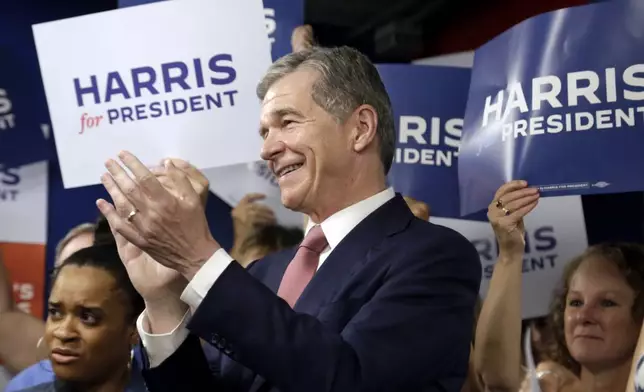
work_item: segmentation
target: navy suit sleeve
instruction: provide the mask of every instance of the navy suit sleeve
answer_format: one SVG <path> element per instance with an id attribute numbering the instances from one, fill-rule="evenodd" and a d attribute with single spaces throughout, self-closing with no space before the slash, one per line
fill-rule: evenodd
<path id="1" fill-rule="evenodd" d="M 189 327 L 193 332 L 214 344 L 238 362 L 255 371 L 282 392 L 306 392 L 436 390 L 459 391 L 466 376 L 473 321 L 473 310 L 480 284 L 481 268 L 477 252 L 470 243 L 458 234 L 448 229 L 435 228 L 433 238 L 399 248 L 388 257 L 395 258 L 374 297 L 356 313 L 340 334 L 329 330 L 315 317 L 294 312 L 288 305 L 236 263 L 231 263 L 211 289 L 197 311 Z"/>
<path id="2" fill-rule="evenodd" d="M 146 362 L 142 373 L 148 390 L 158 392 L 165 391 L 169 392 L 186 391 L 198 391 L 227 392 L 231 391 L 219 381 L 211 371 L 201 346 L 201 342 L 198 337 L 194 335 L 190 335 L 173 355 L 163 362 L 157 367 L 149 369 Z M 142 361 L 147 362 L 147 358 L 144 357 Z"/>

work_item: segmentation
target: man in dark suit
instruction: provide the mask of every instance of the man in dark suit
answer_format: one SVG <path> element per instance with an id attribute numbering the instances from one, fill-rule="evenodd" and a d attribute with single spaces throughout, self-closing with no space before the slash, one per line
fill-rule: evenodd
<path id="1" fill-rule="evenodd" d="M 311 217 L 302 243 L 293 255 L 260 261 L 243 270 L 211 236 L 198 197 L 184 173 L 170 162 L 166 167 L 167 182 L 163 185 L 130 153 L 120 153 L 120 159 L 135 176 L 132 180 L 118 163 L 109 160 L 103 181 L 116 206 L 99 199 L 98 206 L 111 224 L 133 282 L 146 300 L 146 310 L 139 319 L 139 331 L 149 360 L 146 381 L 150 391 L 349 391 L 460 391 L 467 372 L 474 305 L 478 294 L 481 270 L 477 252 L 465 238 L 451 230 L 415 218 L 401 196 L 386 186 L 386 176 L 394 155 L 395 140 L 394 121 L 390 101 L 375 67 L 361 53 L 345 47 L 329 49 L 315 48 L 288 55 L 273 64 L 257 89 L 262 102 L 261 135 L 265 140 L 261 154 L 278 179 L 284 205 Z M 208 341 L 223 353 L 220 367 L 212 375 L 203 357 L 198 337 Z"/>

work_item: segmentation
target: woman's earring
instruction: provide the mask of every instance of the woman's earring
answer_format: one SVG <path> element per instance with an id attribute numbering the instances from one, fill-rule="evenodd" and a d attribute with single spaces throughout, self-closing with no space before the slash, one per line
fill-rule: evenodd
<path id="1" fill-rule="evenodd" d="M 134 361 L 134 348 L 132 348 L 131 351 L 130 360 L 128 364 L 128 369 L 131 369 L 132 367 L 132 365 Z"/>
<path id="2" fill-rule="evenodd" d="M 37 343 L 36 348 L 39 349 L 40 349 L 40 345 L 41 346 L 44 339 L 44 337 L 40 337 L 40 338 Z"/>

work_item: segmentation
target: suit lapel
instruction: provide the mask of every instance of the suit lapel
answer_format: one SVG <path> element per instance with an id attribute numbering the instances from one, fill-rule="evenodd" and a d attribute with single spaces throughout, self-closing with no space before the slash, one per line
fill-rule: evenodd
<path id="1" fill-rule="evenodd" d="M 333 250 L 317 272 L 296 303 L 294 309 L 295 311 L 312 315 L 316 315 L 321 305 L 326 304 L 351 276 L 367 262 L 369 250 L 375 245 L 381 243 L 383 239 L 400 231 L 407 227 L 413 216 L 402 197 L 398 194 L 371 214 L 356 226 Z"/>
<path id="2" fill-rule="evenodd" d="M 384 239 L 405 229 L 414 217 L 401 195 L 397 195 L 371 214 L 361 222 L 342 240 L 325 261 L 304 291 L 294 307 L 295 311 L 316 316 L 320 307 L 331 300 L 332 296 L 341 288 L 349 278 L 369 260 L 369 250 L 378 244 Z M 276 293 L 287 266 L 295 255 L 297 248 L 282 252 L 277 257 L 264 260 L 253 267 L 252 273 Z M 257 374 L 250 389 L 251 392 L 262 392 L 276 390 L 270 385 L 266 383 L 263 377 Z"/>

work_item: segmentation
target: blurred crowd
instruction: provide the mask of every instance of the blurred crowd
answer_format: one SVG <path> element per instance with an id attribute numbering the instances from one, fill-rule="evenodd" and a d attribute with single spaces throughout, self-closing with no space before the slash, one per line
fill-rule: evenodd
<path id="1" fill-rule="evenodd" d="M 296 134 L 288 128 L 291 122 L 321 126 L 325 121 L 320 115 L 308 117 L 287 106 L 276 109 L 282 117 L 263 116 L 265 146 L 261 157 L 272 163 L 286 206 L 304 213 L 302 227 L 282 227 L 260 194 L 248 194 L 232 210 L 234 245 L 225 253 L 236 267 L 223 265 L 203 294 L 195 287 L 209 261 L 196 273 L 174 259 L 201 246 L 198 213 L 202 214 L 208 193 L 208 180 L 187 162 L 176 160 L 154 172 L 153 180 L 133 174 L 143 193 L 160 184 L 173 202 L 156 211 L 125 191 L 119 171 L 108 168 L 113 179 L 104 183 L 115 205 L 98 202 L 102 215 L 94 222 L 74 227 L 57 246 L 45 322 L 18 310 L 12 299 L 12 287 L 5 269 L 0 271 L 0 361 L 14 376 L 6 391 L 71 390 L 104 391 L 218 390 L 223 391 L 522 391 L 636 391 L 637 369 L 643 349 L 639 340 L 644 314 L 644 246 L 633 243 L 605 243 L 592 246 L 568 264 L 556 293 L 537 293 L 553 297 L 549 316 L 522 321 L 522 275 L 525 246 L 524 218 L 539 205 L 540 193 L 522 180 L 501 185 L 487 210 L 500 249 L 486 298 L 478 298 L 481 273 L 477 252 L 461 235 L 429 223 L 432 206 L 404 195 L 392 195 L 372 208 L 362 204 L 386 192 L 382 163 L 384 136 L 376 131 L 381 120 L 378 104 L 387 105 L 387 99 L 373 101 L 367 94 L 349 108 L 354 124 L 349 138 L 336 135 L 332 124 L 328 134 Z M 315 79 L 308 103 L 331 113 L 334 104 L 343 107 L 343 96 L 326 90 L 340 89 L 344 79 L 333 80 L 340 72 L 378 84 L 371 65 L 348 48 L 330 53 L 316 47 L 311 26 L 301 26 L 292 33 L 293 54 L 277 62 L 268 73 L 264 107 L 290 94 L 300 103 L 305 99 L 292 89 L 308 84 L 306 77 L 327 78 L 324 83 Z M 302 247 L 316 253 L 314 272 L 294 264 L 304 259 Z M 304 272 L 311 274 L 303 284 L 285 287 L 286 277 Z M 150 342 L 158 337 L 171 339 L 165 356 Z M 322 60 L 329 55 L 325 71 L 302 63 Z M 320 245 L 310 239 L 320 226 L 326 237 Z M 314 285 L 318 274 L 334 272 L 324 285 Z M 184 314 L 179 320 L 169 321 L 157 315 Z M 199 297 L 195 303 L 187 299 L 191 285 Z M 341 227 L 351 216 L 362 215 L 345 230 Z M 224 255 L 216 247 L 210 250 L 207 258 Z M 296 173 L 305 165 L 312 180 Z M 365 213 L 348 209 L 359 204 Z M 292 300 L 287 290 L 299 291 Z M 198 341 L 200 352 L 194 351 L 193 341 Z M 250 285 L 248 276 L 262 285 Z M 211 304 L 225 296 L 226 303 Z M 283 174 L 292 165 L 294 174 Z M 344 55 L 353 62 L 341 63 Z"/>

